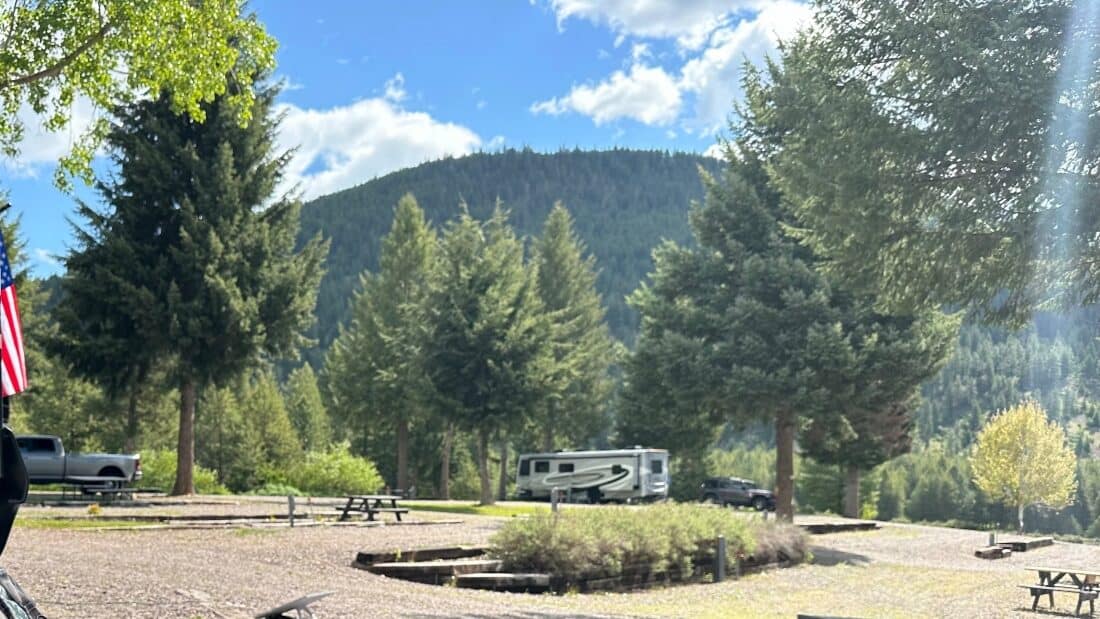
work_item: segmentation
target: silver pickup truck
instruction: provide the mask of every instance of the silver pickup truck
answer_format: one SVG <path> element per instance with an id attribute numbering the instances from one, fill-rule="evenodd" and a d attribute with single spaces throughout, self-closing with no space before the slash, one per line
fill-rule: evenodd
<path id="1" fill-rule="evenodd" d="M 59 437 L 46 435 L 26 435 L 16 437 L 31 484 L 70 483 L 78 484 L 129 483 L 139 480 L 141 476 L 140 455 L 89 454 L 72 454 L 66 453 Z"/>

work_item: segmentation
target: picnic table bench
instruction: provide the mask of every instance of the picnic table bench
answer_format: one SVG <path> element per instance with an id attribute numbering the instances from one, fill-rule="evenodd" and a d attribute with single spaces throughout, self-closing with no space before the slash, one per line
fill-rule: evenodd
<path id="1" fill-rule="evenodd" d="M 1045 595 L 1049 597 L 1050 607 L 1054 606 L 1054 592 L 1061 591 L 1078 594 L 1078 598 L 1075 615 L 1080 615 L 1082 604 L 1087 600 L 1089 604 L 1089 617 L 1094 615 L 1094 602 L 1100 594 L 1100 573 L 1083 569 L 1073 568 L 1041 566 L 1025 567 L 1026 570 L 1037 572 L 1039 576 L 1039 582 L 1035 584 L 1026 584 L 1018 586 L 1027 589 L 1033 598 L 1032 610 L 1036 610 L 1040 598 Z M 1064 581 L 1068 578 L 1069 582 Z"/>
<path id="2" fill-rule="evenodd" d="M 350 512 L 355 511 L 365 513 L 369 521 L 373 521 L 376 514 L 385 513 L 392 513 L 400 523 L 402 514 L 406 514 L 410 510 L 398 506 L 397 501 L 403 497 L 385 494 L 383 495 L 348 495 L 339 520 L 342 521 L 347 520 Z"/>

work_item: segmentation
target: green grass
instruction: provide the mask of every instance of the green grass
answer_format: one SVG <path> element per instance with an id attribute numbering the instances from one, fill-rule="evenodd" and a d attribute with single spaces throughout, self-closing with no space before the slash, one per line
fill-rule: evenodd
<path id="1" fill-rule="evenodd" d="M 102 520 L 90 518 L 71 519 L 61 518 L 48 518 L 18 517 L 13 527 L 17 528 L 51 530 L 73 530 L 107 528 L 134 528 L 147 527 L 154 523 L 140 521 L 120 520 Z"/>
<path id="2" fill-rule="evenodd" d="M 504 517 L 527 516 L 548 512 L 550 506 L 543 504 L 525 504 L 483 505 L 476 503 L 460 503 L 421 501 L 402 501 L 400 506 L 419 511 L 428 511 L 496 517 Z"/>

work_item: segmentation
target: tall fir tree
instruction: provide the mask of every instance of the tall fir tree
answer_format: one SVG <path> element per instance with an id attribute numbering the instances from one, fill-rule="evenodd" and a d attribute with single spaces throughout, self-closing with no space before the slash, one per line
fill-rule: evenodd
<path id="1" fill-rule="evenodd" d="M 547 217 L 542 236 L 535 242 L 533 261 L 537 267 L 539 296 L 550 321 L 550 344 L 554 361 L 548 379 L 550 390 L 536 417 L 543 451 L 553 451 L 556 439 L 565 439 L 571 448 L 583 446 L 583 442 L 601 434 L 609 424 L 608 411 L 613 385 L 609 372 L 616 355 L 616 344 L 609 332 L 601 299 L 596 289 L 596 273 L 595 257 L 586 254 L 585 243 L 574 233 L 572 217 L 559 202 Z"/>
<path id="2" fill-rule="evenodd" d="M 204 439 L 196 443 L 196 461 L 198 465 L 214 470 L 219 482 L 235 492 L 243 492 L 253 489 L 260 483 L 265 461 L 264 446 L 258 431 L 246 416 L 234 387 L 205 388 L 197 406 L 196 419 L 196 433 Z"/>
<path id="3" fill-rule="evenodd" d="M 73 341 L 93 336 L 107 324 L 125 322 L 128 335 L 120 328 L 107 328 L 108 341 L 141 342 L 144 356 L 169 360 L 180 395 L 177 454 L 178 462 L 174 494 L 193 493 L 195 403 L 200 386 L 232 379 L 263 353 L 275 356 L 290 355 L 304 342 L 300 333 L 310 323 L 326 246 L 317 238 L 294 250 L 300 204 L 294 197 L 273 195 L 291 153 L 275 153 L 277 119 L 272 108 L 278 89 L 251 83 L 233 84 L 227 94 L 202 105 L 205 123 L 176 113 L 168 94 L 117 110 L 117 121 L 106 138 L 110 154 L 119 171 L 97 187 L 109 206 L 101 212 L 80 210 L 89 226 L 68 258 L 63 303 L 76 310 L 100 303 L 105 307 L 90 314 L 72 310 L 61 328 Z M 229 100 L 243 88 L 256 90 L 251 122 L 243 127 Z"/>
<path id="4" fill-rule="evenodd" d="M 323 402 L 317 378 L 311 365 L 307 362 L 290 373 L 285 386 L 286 407 L 295 430 L 304 448 L 310 451 L 322 451 L 331 443 L 332 433 L 328 415 Z"/>
<path id="5" fill-rule="evenodd" d="M 426 346 L 425 367 L 443 417 L 476 435 L 481 503 L 494 503 L 488 461 L 489 440 L 504 430 L 516 427 L 534 411 L 546 394 L 546 375 L 551 359 L 548 321 L 537 293 L 537 272 L 525 265 L 523 246 L 508 224 L 506 216 L 499 203 L 491 218 L 483 223 L 473 218 L 465 208 L 459 217 L 448 225 L 441 240 L 436 284 L 428 304 L 431 330 Z"/>
<path id="6" fill-rule="evenodd" d="M 257 437 L 262 451 L 264 464 L 272 470 L 285 470 L 301 460 L 302 452 L 302 445 L 291 421 L 283 397 L 273 373 L 269 369 L 256 372 L 251 379 L 243 382 L 243 395 L 239 405 L 244 418 Z"/>
<path id="7" fill-rule="evenodd" d="M 431 290 L 431 274 L 436 253 L 437 239 L 412 195 L 404 195 L 397 204 L 391 230 L 383 240 L 379 273 L 362 275 L 362 289 L 354 298 L 351 323 L 335 342 L 326 361 L 329 389 L 343 419 L 350 420 L 349 427 L 369 429 L 370 434 L 394 436 L 396 457 L 396 488 L 409 489 L 409 459 L 410 431 L 427 420 L 431 406 L 425 395 L 430 389 L 424 371 L 423 354 L 428 300 Z"/>

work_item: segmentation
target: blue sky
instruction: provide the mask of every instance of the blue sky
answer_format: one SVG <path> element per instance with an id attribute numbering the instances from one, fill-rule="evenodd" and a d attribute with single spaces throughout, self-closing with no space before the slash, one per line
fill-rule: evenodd
<path id="1" fill-rule="evenodd" d="M 554 0 L 470 2 L 380 2 L 253 0 L 252 8 L 280 43 L 276 75 L 288 84 L 280 99 L 286 117 L 279 137 L 284 147 L 298 147 L 285 190 L 294 187 L 307 199 L 366 182 L 371 178 L 442 156 L 526 146 L 545 152 L 565 148 L 656 148 L 704 152 L 712 148 L 739 93 L 738 83 L 742 61 L 757 62 L 808 20 L 808 8 L 794 0 Z M 80 186 L 69 196 L 52 187 L 53 164 L 95 112 L 80 100 L 73 107 L 72 130 L 47 135 L 35 128 L 36 119 L 27 115 L 28 133 L 19 159 L 0 161 L 0 183 L 21 215 L 35 274 L 46 275 L 59 271 L 54 257 L 66 253 L 72 235 L 65 218 L 72 213 L 75 197 L 95 202 L 94 192 Z"/>

